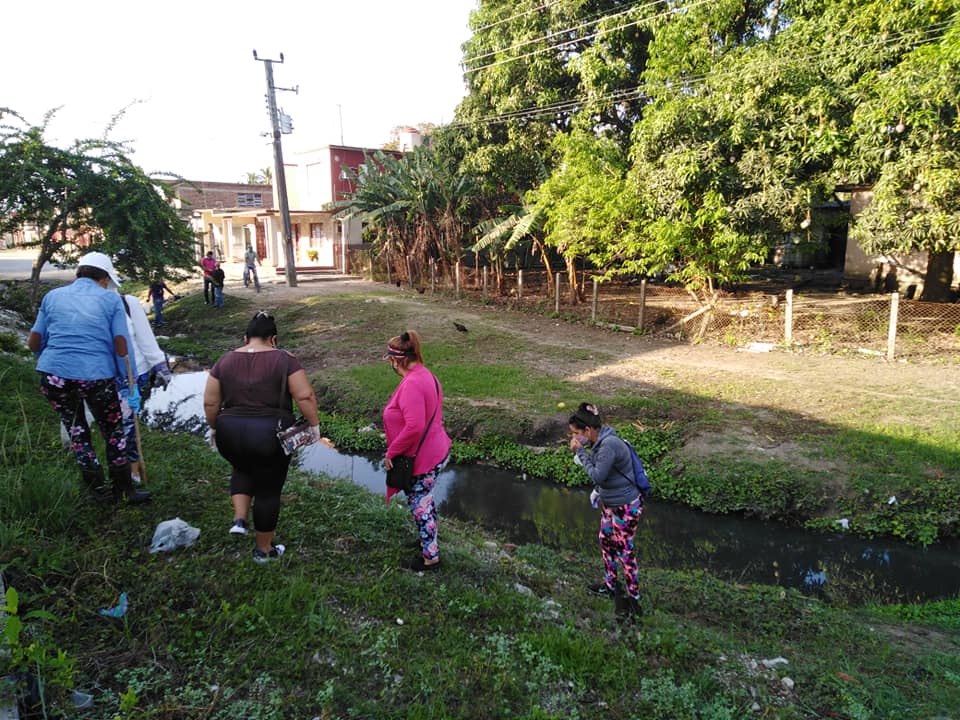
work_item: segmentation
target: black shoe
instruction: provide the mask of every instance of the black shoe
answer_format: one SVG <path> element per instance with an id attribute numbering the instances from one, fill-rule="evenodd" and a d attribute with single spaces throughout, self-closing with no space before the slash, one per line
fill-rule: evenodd
<path id="1" fill-rule="evenodd" d="M 643 609 L 638 598 L 625 597 L 618 594 L 615 599 L 615 611 L 617 615 L 627 619 L 632 618 L 640 618 L 643 614 Z"/>
<path id="2" fill-rule="evenodd" d="M 403 546 L 405 549 L 409 549 L 414 550 L 422 548 L 422 541 L 418 538 L 404 543 Z"/>
<path id="3" fill-rule="evenodd" d="M 613 597 L 617 595 L 619 590 L 618 585 L 615 584 L 613 589 L 604 582 L 600 583 L 588 586 L 587 591 L 593 594 L 608 597 Z"/>
<path id="4" fill-rule="evenodd" d="M 426 564 L 422 556 L 417 556 L 412 559 L 402 564 L 402 567 L 417 572 L 430 572 L 439 571 L 441 563 L 439 559 L 434 564 Z"/>
<path id="5" fill-rule="evenodd" d="M 143 490 L 136 490 L 133 485 L 131 472 L 128 464 L 121 467 L 110 467 L 109 472 L 111 480 L 113 495 L 116 500 L 126 497 L 128 503 L 134 505 L 144 504 L 150 501 L 151 497 L 151 493 Z"/>
<path id="6" fill-rule="evenodd" d="M 151 501 L 151 494 L 149 491 L 129 489 L 125 494 L 128 503 L 132 505 L 138 505 L 147 503 Z"/>
<path id="7" fill-rule="evenodd" d="M 90 501 L 95 503 L 112 502 L 114 499 L 111 488 L 106 484 L 106 480 L 102 468 L 98 468 L 95 470 L 81 470 L 82 481 L 87 491 L 87 496 Z"/>

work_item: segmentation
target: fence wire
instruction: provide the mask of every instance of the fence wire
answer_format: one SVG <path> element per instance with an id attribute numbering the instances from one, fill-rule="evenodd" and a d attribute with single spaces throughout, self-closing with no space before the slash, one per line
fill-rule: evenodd
<path id="1" fill-rule="evenodd" d="M 684 289 L 650 282 L 609 282 L 598 284 L 595 301 L 592 281 L 586 276 L 578 276 L 579 292 L 574 301 L 566 273 L 560 273 L 559 293 L 555 273 L 550 276 L 543 270 L 505 273 L 498 279 L 493 272 L 460 266 L 459 283 L 455 272 L 450 277 L 426 276 L 417 285 L 417 291 L 454 294 L 480 302 L 526 311 L 616 326 L 622 330 L 680 340 L 698 340 L 740 347 L 758 343 L 788 346 L 795 349 L 827 353 L 857 352 L 889 356 L 891 312 L 894 301 L 890 294 L 856 295 L 840 292 L 807 290 L 789 297 L 785 291 L 720 293 L 714 305 L 706 309 Z M 931 303 L 897 298 L 894 357 L 960 361 L 960 303 Z M 386 280 L 383 272 L 374 279 Z"/>

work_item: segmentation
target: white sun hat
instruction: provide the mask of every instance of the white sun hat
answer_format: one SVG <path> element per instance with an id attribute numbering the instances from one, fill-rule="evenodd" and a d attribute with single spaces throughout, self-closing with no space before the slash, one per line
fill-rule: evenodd
<path id="1" fill-rule="evenodd" d="M 111 289 L 119 288 L 121 283 L 111 260 L 106 254 L 99 252 L 91 252 L 82 256 L 78 262 L 78 266 L 88 266 L 97 268 L 106 272 L 112 285 Z"/>

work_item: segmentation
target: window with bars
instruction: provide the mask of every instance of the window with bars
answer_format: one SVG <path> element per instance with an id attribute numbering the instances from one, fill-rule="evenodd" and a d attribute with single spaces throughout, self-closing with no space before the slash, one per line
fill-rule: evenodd
<path id="1" fill-rule="evenodd" d="M 237 193 L 237 207 L 246 208 L 259 208 L 263 207 L 263 200 L 262 193 Z"/>

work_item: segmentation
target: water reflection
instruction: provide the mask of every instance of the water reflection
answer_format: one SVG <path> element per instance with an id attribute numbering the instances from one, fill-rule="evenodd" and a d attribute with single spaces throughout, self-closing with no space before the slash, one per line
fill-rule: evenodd
<path id="1" fill-rule="evenodd" d="M 954 597 L 960 592 L 960 546 L 955 543 L 926 550 L 890 541 L 872 541 L 793 529 L 774 523 L 701 513 L 682 506 L 652 502 L 638 529 L 637 550 L 642 565 L 667 568 L 701 569 L 733 581 L 775 584 L 830 598 L 912 600 Z M 497 531 L 514 543 L 537 543 L 597 555 L 597 512 L 590 507 L 585 489 L 572 490 L 546 482 L 519 479 L 514 473 L 490 466 L 450 466 L 438 479 L 435 496 L 442 514 L 470 520 Z M 345 455 L 316 444 L 299 452 L 298 464 L 303 470 L 351 480 L 375 493 L 384 494 L 384 471 L 379 457 Z M 177 376 L 169 389 L 150 398 L 145 408 L 160 415 L 174 403 L 174 424 L 189 425 L 189 412 L 202 417 L 202 393 L 207 373 L 191 373 Z"/>

